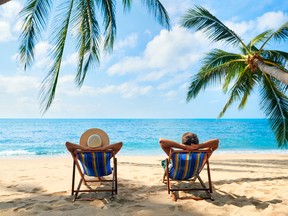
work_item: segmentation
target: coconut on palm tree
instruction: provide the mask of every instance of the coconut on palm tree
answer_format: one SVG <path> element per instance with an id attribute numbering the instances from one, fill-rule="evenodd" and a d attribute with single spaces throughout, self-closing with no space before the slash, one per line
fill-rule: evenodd
<path id="1" fill-rule="evenodd" d="M 260 107 L 268 118 L 271 128 L 275 135 L 279 147 L 287 147 L 288 137 L 288 99 L 286 95 L 288 80 L 288 53 L 284 51 L 265 49 L 266 44 L 274 39 L 277 42 L 283 42 L 288 39 L 288 22 L 284 23 L 279 29 L 266 31 L 258 35 L 247 44 L 233 31 L 230 29 L 203 7 L 197 6 L 188 10 L 182 18 L 182 26 L 190 29 L 194 28 L 197 31 L 202 30 L 206 34 L 208 38 L 215 42 L 221 41 L 240 48 L 240 53 L 235 53 L 227 52 L 220 49 L 214 49 L 207 53 L 203 59 L 202 65 L 197 74 L 193 76 L 187 94 L 187 101 L 189 101 L 197 96 L 200 91 L 205 89 L 210 84 L 221 83 L 224 93 L 229 93 L 229 99 L 220 113 L 218 117 L 222 117 L 229 106 L 238 101 L 239 105 L 238 108 L 241 109 L 245 107 L 248 98 L 254 88 L 259 88 L 260 96 L 261 100 Z"/>
<path id="2" fill-rule="evenodd" d="M 72 29 L 75 36 L 75 46 L 78 56 L 77 69 L 75 79 L 76 84 L 81 88 L 88 70 L 100 62 L 100 49 L 103 37 L 104 51 L 112 51 L 117 29 L 116 20 L 116 0 L 63 0 L 59 1 L 47 0 L 27 0 L 20 14 L 23 19 L 23 24 L 20 39 L 19 57 L 25 69 L 33 64 L 35 46 L 42 38 L 47 28 L 49 17 L 52 13 L 53 4 L 57 3 L 55 15 L 50 27 L 52 29 L 51 40 L 52 49 L 51 52 L 51 62 L 49 62 L 48 74 L 43 81 L 41 91 L 40 97 L 43 113 L 46 112 L 51 105 L 55 95 L 59 75 L 65 47 L 69 39 L 68 34 Z M 152 13 L 159 23 L 166 28 L 170 29 L 169 18 L 166 10 L 159 0 L 141 0 L 142 4 L 147 7 L 149 13 Z M 131 8 L 132 0 L 122 0 L 123 10 L 127 11 Z M 99 15 L 103 24 L 103 33 L 99 22 Z"/>

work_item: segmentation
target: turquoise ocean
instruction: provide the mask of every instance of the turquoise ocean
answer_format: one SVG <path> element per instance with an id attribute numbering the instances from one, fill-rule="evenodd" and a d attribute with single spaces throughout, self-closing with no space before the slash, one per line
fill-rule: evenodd
<path id="1" fill-rule="evenodd" d="M 160 137 L 174 140 L 180 142 L 182 133 L 190 131 L 199 135 L 200 142 L 214 138 L 219 138 L 220 142 L 218 153 L 288 153 L 288 149 L 278 149 L 277 143 L 266 119 L 0 119 L 0 157 L 24 157 L 47 156 L 59 156 L 68 154 L 65 145 L 66 140 L 77 144 L 81 135 L 85 130 L 92 128 L 100 128 L 107 132 L 111 143 L 121 141 L 125 144 L 119 154 L 122 155 L 164 155 L 159 145 L 158 141 Z"/>

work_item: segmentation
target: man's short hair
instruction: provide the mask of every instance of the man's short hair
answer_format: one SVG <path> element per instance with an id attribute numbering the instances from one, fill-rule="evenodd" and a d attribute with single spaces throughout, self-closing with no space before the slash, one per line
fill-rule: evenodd
<path id="1" fill-rule="evenodd" d="M 186 145 L 197 144 L 199 144 L 199 140 L 196 134 L 195 134 L 191 132 L 187 132 L 183 134 L 182 137 L 182 143 Z"/>

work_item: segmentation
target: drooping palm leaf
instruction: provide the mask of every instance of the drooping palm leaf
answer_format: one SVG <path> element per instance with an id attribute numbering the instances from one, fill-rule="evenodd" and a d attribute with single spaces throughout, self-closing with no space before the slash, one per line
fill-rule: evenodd
<path id="1" fill-rule="evenodd" d="M 132 0 L 122 0 L 122 4 L 124 8 L 124 11 L 129 11 L 131 8 Z"/>
<path id="2" fill-rule="evenodd" d="M 248 47 L 250 51 L 255 51 L 255 44 L 256 46 L 259 42 L 263 42 L 265 40 L 271 35 L 272 31 L 273 30 L 266 30 L 268 31 L 263 31 L 265 32 L 261 33 L 255 37 L 248 43 L 247 47 Z"/>
<path id="3" fill-rule="evenodd" d="M 147 6 L 148 11 L 154 15 L 154 16 L 158 21 L 161 25 L 168 29 L 170 29 L 170 19 L 166 10 L 159 0 L 141 0 L 142 3 Z"/>
<path id="4" fill-rule="evenodd" d="M 100 0 L 102 1 L 97 1 L 101 9 L 104 25 L 105 30 L 104 35 L 105 36 L 104 41 L 104 49 L 107 51 L 112 51 L 113 49 L 114 42 L 116 35 L 117 28 L 116 25 L 115 8 L 115 4 L 114 0 L 112 1 L 104 0 Z"/>
<path id="5" fill-rule="evenodd" d="M 79 54 L 77 74 L 75 78 L 75 81 L 78 86 L 81 87 L 85 79 L 87 73 L 90 68 L 93 68 L 94 63 L 99 63 L 100 59 L 99 55 L 101 35 L 99 26 L 96 18 L 94 1 L 84 0 L 86 1 L 80 1 L 77 7 L 77 11 L 73 20 L 79 21 L 79 28 L 77 32 L 78 36 L 77 50 Z"/>
<path id="6" fill-rule="evenodd" d="M 231 66 L 234 63 L 238 62 L 243 63 L 243 56 L 239 55 L 240 54 L 229 53 L 219 49 L 214 49 L 207 54 L 204 58 L 202 63 L 203 63 L 199 73 L 194 76 L 188 90 L 187 96 L 186 100 L 189 101 L 197 96 L 200 91 L 205 89 L 209 85 L 213 83 L 221 83 L 221 80 L 228 79 L 227 75 L 229 76 L 229 79 L 233 79 L 236 73 L 231 73 L 228 75 L 228 72 L 234 70 L 230 70 Z"/>
<path id="7" fill-rule="evenodd" d="M 288 58 L 288 53 L 283 51 L 275 50 L 263 50 L 261 54 L 261 57 L 263 57 L 267 63 L 272 65 L 276 63 L 277 65 L 282 67 L 282 68 L 284 71 L 286 66 L 287 68 Z M 270 62 L 272 63 L 269 63 Z"/>
<path id="8" fill-rule="evenodd" d="M 116 34 L 116 29 L 115 8 L 116 0 L 70 0 L 66 1 L 54 1 L 59 4 L 57 13 L 52 25 L 53 34 L 52 37 L 52 45 L 53 49 L 51 55 L 52 65 L 42 83 L 40 94 L 40 100 L 43 113 L 47 111 L 51 104 L 54 98 L 66 42 L 68 29 L 71 19 L 75 29 L 77 29 L 76 33 L 77 42 L 76 49 L 78 53 L 77 73 L 75 79 L 76 84 L 80 87 L 83 83 L 87 73 L 94 65 L 99 63 L 100 59 L 100 35 L 104 35 L 104 49 L 107 51 L 112 51 Z M 34 51 L 36 43 L 41 39 L 41 36 L 48 22 L 48 15 L 50 14 L 53 0 L 27 0 L 24 8 L 21 13 L 24 20 L 23 30 L 20 39 L 20 59 L 23 63 L 25 68 L 31 65 L 34 60 Z M 142 0 L 142 2 L 155 17 L 163 27 L 170 29 L 169 17 L 165 9 L 159 0 Z M 99 24 L 96 15 L 99 11 L 103 19 L 104 34 L 101 34 Z M 128 11 L 132 5 L 132 0 L 122 0 L 124 11 Z"/>
<path id="9" fill-rule="evenodd" d="M 235 32 L 230 29 L 214 16 L 207 10 L 204 8 L 200 6 L 195 6 L 195 8 L 189 9 L 186 13 L 182 18 L 181 24 L 183 27 L 190 28 L 195 28 L 196 31 L 203 30 L 205 34 L 206 33 L 208 38 L 215 42 L 221 41 L 235 46 L 239 44 L 239 43 L 249 52 L 248 48 L 245 45 L 241 39 Z"/>
<path id="10" fill-rule="evenodd" d="M 51 10 L 53 0 L 28 0 L 26 6 L 21 10 L 20 15 L 23 19 L 22 31 L 19 38 L 21 42 L 19 49 L 19 56 L 20 62 L 24 65 L 24 69 L 31 66 L 31 65 L 34 60 L 34 49 L 37 42 L 41 39 L 48 22 L 49 14 Z"/>
<path id="11" fill-rule="evenodd" d="M 239 71 L 237 72 L 238 76 L 230 91 L 230 95 L 228 100 L 221 112 L 220 112 L 218 117 L 220 118 L 224 115 L 226 111 L 234 102 L 239 101 L 240 101 L 240 103 L 238 107 L 238 109 L 242 109 L 246 104 L 248 97 L 251 93 L 253 89 L 258 82 L 260 78 L 259 73 L 251 73 L 251 72 L 250 68 L 246 66 L 247 67 L 243 68 L 244 65 L 239 64 L 238 69 L 234 68 Z"/>
<path id="12" fill-rule="evenodd" d="M 67 36 L 70 19 L 73 6 L 74 0 L 64 1 L 57 9 L 57 14 L 53 23 L 60 25 L 60 28 L 54 28 L 53 36 L 52 41 L 53 47 L 51 55 L 53 61 L 49 71 L 42 83 L 40 94 L 42 113 L 46 112 L 49 107 L 50 107 L 55 96 L 56 89 L 63 56 L 65 44 Z"/>
<path id="13" fill-rule="evenodd" d="M 271 32 L 271 34 L 266 40 L 260 48 L 259 50 L 262 51 L 270 39 L 274 39 L 274 40 L 279 42 L 284 41 L 288 39 L 288 22 L 285 23 L 277 30 L 273 32 Z"/>
<path id="14" fill-rule="evenodd" d="M 288 99 L 286 95 L 282 93 L 284 87 L 280 82 L 270 78 L 269 76 L 265 74 L 264 77 L 260 92 L 261 100 L 260 106 L 261 108 L 268 118 L 270 126 L 276 137 L 279 147 L 283 147 L 287 146 L 288 140 Z"/>

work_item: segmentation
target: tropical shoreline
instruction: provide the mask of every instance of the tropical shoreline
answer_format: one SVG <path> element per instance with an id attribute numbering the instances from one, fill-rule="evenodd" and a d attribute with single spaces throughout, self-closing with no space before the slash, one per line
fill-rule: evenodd
<path id="1" fill-rule="evenodd" d="M 161 182 L 163 171 L 160 162 L 166 156 L 124 156 L 118 155 L 118 193 L 112 200 L 109 194 L 99 195 L 92 201 L 80 201 L 72 202 L 71 191 L 72 160 L 71 156 L 22 159 L 0 159 L 2 165 L 0 182 L 1 184 L 0 201 L 1 215 L 71 215 L 93 215 L 97 210 L 97 215 L 193 215 L 215 215 L 215 211 L 219 215 L 247 215 L 248 210 L 251 215 L 287 215 L 288 193 L 285 189 L 288 183 L 287 171 L 288 155 L 282 154 L 218 154 L 212 154 L 210 162 L 213 190 L 213 194 L 215 201 L 205 200 L 196 201 L 192 199 L 180 199 L 175 203 L 167 193 L 166 186 Z M 191 196 L 191 194 L 182 193 L 181 196 Z M 205 175 L 201 173 L 205 182 Z"/>

